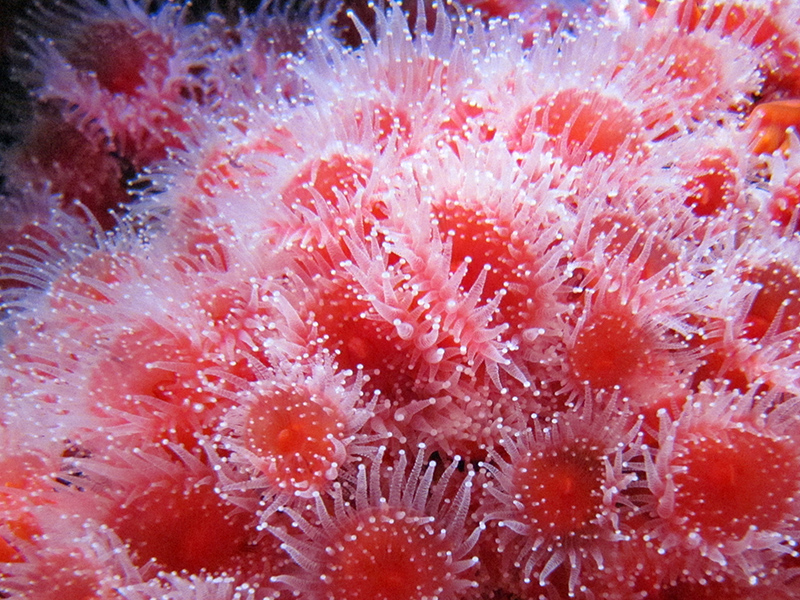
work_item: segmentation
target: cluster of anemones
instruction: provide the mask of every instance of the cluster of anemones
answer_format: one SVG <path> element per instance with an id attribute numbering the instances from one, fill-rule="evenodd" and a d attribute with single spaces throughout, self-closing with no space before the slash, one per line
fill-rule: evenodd
<path id="1" fill-rule="evenodd" d="M 740 0 L 527 5 L 498 1 L 400 7 L 286 7 L 267 1 L 255 13 L 212 14 L 193 22 L 185 5 L 78 0 L 51 9 L 41 5 L 22 26 L 16 76 L 32 93 L 17 140 L 2 156 L 5 196 L 0 207 L 0 384 L 3 394 L 0 508 L 0 597 L 13 599 L 316 600 L 405 600 L 793 598 L 800 594 L 797 541 L 800 524 L 800 140 L 792 129 L 800 117 L 800 10 L 790 0 Z"/>

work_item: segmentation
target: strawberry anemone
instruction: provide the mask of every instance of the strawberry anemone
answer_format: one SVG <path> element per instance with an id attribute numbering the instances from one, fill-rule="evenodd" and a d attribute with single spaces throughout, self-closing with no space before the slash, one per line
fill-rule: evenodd
<path id="1" fill-rule="evenodd" d="M 95 1 L 84 2 L 70 12 L 64 6 L 53 9 L 40 8 L 31 17 L 39 22 L 35 27 L 48 35 L 27 40 L 30 50 L 29 58 L 34 75 L 29 83 L 36 88 L 36 98 L 41 102 L 66 103 L 76 126 L 80 128 L 89 123 L 100 128 L 110 143 L 108 158 L 115 154 L 139 169 L 167 156 L 168 150 L 183 147 L 177 132 L 188 130 L 180 109 L 187 101 L 184 94 L 193 99 L 199 96 L 187 91 L 196 88 L 204 100 L 204 83 L 191 73 L 202 70 L 203 43 L 194 48 L 195 31 L 178 26 L 186 18 L 184 9 L 174 5 L 162 7 L 153 18 L 138 4 L 115 0 L 108 6 Z M 102 47 L 105 52 L 97 53 L 97 47 Z M 89 176 L 93 171 L 87 170 L 84 175 Z M 56 42 L 47 44 L 47 38 Z"/>
<path id="2" fill-rule="evenodd" d="M 329 356 L 310 364 L 298 364 L 276 356 L 271 359 L 275 367 L 256 366 L 259 378 L 234 397 L 234 407 L 230 408 L 218 428 L 220 441 L 232 454 L 228 461 L 254 474 L 245 486 L 249 489 L 260 487 L 263 498 L 272 503 L 287 503 L 294 497 L 311 497 L 317 493 L 328 491 L 342 468 L 346 468 L 353 459 L 354 453 L 369 453 L 363 443 L 371 439 L 358 431 L 372 415 L 372 409 L 362 402 L 359 381 L 348 383 L 348 371 L 336 371 Z"/>
<path id="3" fill-rule="evenodd" d="M 126 185 L 126 179 L 132 175 L 129 165 L 112 154 L 103 131 L 91 124 L 82 128 L 69 121 L 53 106 L 45 104 L 37 107 L 32 121 L 20 136 L 21 142 L 6 153 L 2 166 L 7 188 L 23 193 L 37 184 L 40 188 L 34 192 L 57 195 L 59 206 L 67 212 L 85 217 L 81 210 L 75 207 L 74 203 L 79 202 L 90 212 L 93 218 L 107 230 L 113 229 L 118 220 L 113 213 L 132 200 Z M 59 139 L 59 144 L 53 144 L 52 139 Z"/>
<path id="4" fill-rule="evenodd" d="M 126 556 L 144 581 L 163 572 L 190 575 L 231 576 L 239 587 L 270 590 L 269 576 L 284 565 L 289 558 L 280 550 L 278 540 L 266 533 L 258 531 L 257 497 L 231 502 L 220 489 L 245 479 L 220 459 L 212 443 L 202 442 L 205 455 L 202 461 L 175 445 L 146 446 L 76 459 L 74 465 L 79 473 L 70 478 L 72 483 L 97 489 L 94 502 L 88 506 L 82 498 L 80 488 L 72 490 L 66 502 L 89 523 L 100 523 L 124 544 Z"/>
<path id="5" fill-rule="evenodd" d="M 633 507 L 621 494 L 637 478 L 627 463 L 640 452 L 635 442 L 638 430 L 636 419 L 616 414 L 613 400 L 603 409 L 592 406 L 594 400 L 588 399 L 581 411 L 555 415 L 548 424 L 537 419 L 533 427 L 504 439 L 499 450 L 491 454 L 492 462 L 482 465 L 492 477 L 485 485 L 482 518 L 497 526 L 494 545 L 503 562 L 503 577 L 509 587 L 521 593 L 529 593 L 531 581 L 545 586 L 562 565 L 568 572 L 566 588 L 571 596 L 580 585 L 580 575 L 584 561 L 591 559 L 602 566 L 606 547 L 624 538 L 620 525 L 620 514 Z"/>
<path id="6" fill-rule="evenodd" d="M 350 598 L 354 600 L 397 600 L 433 598 L 455 600 L 468 597 L 476 583 L 473 578 L 477 558 L 470 556 L 481 528 L 469 531 L 466 520 L 473 474 L 458 475 L 458 458 L 445 467 L 437 478 L 434 471 L 443 467 L 432 460 L 425 466 L 426 449 L 421 447 L 409 471 L 406 453 L 402 451 L 390 470 L 384 465 L 383 448 L 368 466 L 359 464 L 354 489 L 345 491 L 341 485 L 334 488 L 330 500 L 316 493 L 311 509 L 314 515 L 312 521 L 291 509 L 284 509 L 304 535 L 298 536 L 276 527 L 271 531 L 284 541 L 284 546 L 301 568 L 294 573 L 276 577 L 275 581 L 296 593 L 317 597 Z"/>
<path id="7" fill-rule="evenodd" d="M 786 475 L 796 471 L 800 462 L 793 425 L 786 416 L 792 411 L 793 401 L 765 412 L 773 401 L 769 396 L 718 391 L 705 387 L 688 402 L 675 420 L 662 411 L 657 452 L 652 460 L 649 452 L 645 457 L 648 487 L 653 495 L 651 509 L 655 518 L 647 526 L 650 538 L 657 541 L 663 550 L 681 553 L 687 565 L 701 557 L 708 559 L 707 568 L 733 566 L 746 577 L 757 575 L 757 565 L 762 559 L 751 560 L 754 553 L 768 553 L 775 557 L 793 552 L 792 533 L 799 519 L 796 508 L 800 487 L 795 478 Z"/>

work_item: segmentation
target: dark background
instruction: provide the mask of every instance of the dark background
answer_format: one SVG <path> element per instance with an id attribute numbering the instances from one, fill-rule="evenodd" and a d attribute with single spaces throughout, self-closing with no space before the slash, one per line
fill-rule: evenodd
<path id="1" fill-rule="evenodd" d="M 0 0 L 0 147 L 13 141 L 13 127 L 25 119 L 27 100 L 27 91 L 14 80 L 12 73 L 16 60 L 13 54 L 25 50 L 17 35 L 21 19 L 35 24 L 36 20 L 34 0 Z M 212 10 L 234 14 L 240 9 L 251 12 L 257 9 L 262 0 L 191 0 L 190 14 L 192 19 L 201 19 L 203 15 Z M 297 10 L 297 5 L 306 6 L 322 0 L 272 0 L 273 10 Z M 71 4 L 73 0 L 38 0 L 45 7 L 61 4 Z M 157 1 L 152 3 L 156 8 L 164 2 Z M 356 0 L 353 4 L 366 3 L 360 0 Z M 338 0 L 323 0 L 332 3 Z M 105 0 L 95 0 L 102 4 Z"/>

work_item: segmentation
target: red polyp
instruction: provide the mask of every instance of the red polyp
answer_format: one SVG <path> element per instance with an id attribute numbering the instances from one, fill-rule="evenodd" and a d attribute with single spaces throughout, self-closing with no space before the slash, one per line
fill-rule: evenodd
<path id="1" fill-rule="evenodd" d="M 208 356 L 185 336 L 150 322 L 121 333 L 100 356 L 90 375 L 91 396 L 99 413 L 118 418 L 127 413 L 136 421 L 135 415 L 144 416 L 151 420 L 147 430 L 140 433 L 143 438 L 152 441 L 158 441 L 165 437 L 181 443 L 189 449 L 196 445 L 195 436 L 203 424 L 208 424 L 209 413 L 217 404 L 216 398 L 206 388 L 202 374 L 203 369 L 213 365 Z M 155 406 L 164 407 L 154 411 Z"/>
<path id="2" fill-rule="evenodd" d="M 603 567 L 599 568 L 591 566 L 582 573 L 582 580 L 586 590 L 591 592 L 596 600 L 644 600 L 668 600 L 657 594 L 659 579 L 663 576 L 662 569 L 667 570 L 671 567 L 668 557 L 657 555 L 650 544 L 642 540 L 640 536 L 634 535 L 624 544 L 620 544 L 608 549 L 604 557 Z"/>
<path id="3" fill-rule="evenodd" d="M 343 233 L 348 224 L 357 231 L 371 232 L 374 220 L 384 217 L 382 207 L 374 204 L 371 195 L 357 193 L 364 188 L 371 176 L 373 167 L 372 159 L 367 156 L 351 156 L 337 153 L 325 158 L 315 158 L 305 163 L 280 191 L 280 197 L 289 209 L 292 221 L 287 225 L 282 216 L 274 213 L 279 219 L 273 227 L 283 231 L 292 242 L 307 248 L 314 248 L 318 255 L 334 262 L 333 256 L 345 256 L 352 259 L 352 251 L 347 240 L 354 232 Z M 360 243 L 362 234 L 356 234 L 356 243 Z"/>
<path id="4" fill-rule="evenodd" d="M 310 398 L 303 394 L 301 389 L 276 389 L 271 394 L 258 395 L 255 402 L 247 408 L 241 443 L 254 457 L 254 461 L 268 477 L 281 487 L 292 489 L 319 489 L 330 480 L 329 473 L 336 465 L 336 450 L 333 439 L 341 438 L 344 427 L 343 418 L 336 407 L 326 405 L 318 399 Z"/>
<path id="5" fill-rule="evenodd" d="M 688 167 L 689 176 L 684 184 L 684 189 L 688 192 L 684 202 L 698 216 L 708 216 L 718 214 L 728 206 L 735 203 L 738 178 L 735 160 L 732 151 L 725 149 L 721 149 L 711 152 L 699 159 L 696 165 Z"/>
<path id="6" fill-rule="evenodd" d="M 463 479 L 457 491 L 447 489 L 456 467 L 456 462 L 447 467 L 438 480 L 434 478 L 435 462 L 431 460 L 423 472 L 425 447 L 420 447 L 415 463 L 408 474 L 405 454 L 391 468 L 379 471 L 381 464 L 373 461 L 369 474 L 362 466 L 355 477 L 355 501 L 344 500 L 341 486 L 336 486 L 331 494 L 335 510 L 332 515 L 321 497 L 315 499 L 316 515 L 312 521 L 292 510 L 286 511 L 306 538 L 295 537 L 284 530 L 272 529 L 292 554 L 305 572 L 294 576 L 275 578 L 288 586 L 295 596 L 311 598 L 346 600 L 464 600 L 472 597 L 470 588 L 475 587 L 470 572 L 476 561 L 469 556 L 476 540 L 466 532 L 462 515 L 469 505 L 471 481 Z M 389 482 L 388 490 L 381 489 L 381 482 Z M 385 448 L 380 448 L 378 457 L 381 461 Z"/>
<path id="7" fill-rule="evenodd" d="M 49 182 L 48 192 L 60 195 L 60 204 L 67 212 L 75 212 L 73 202 L 77 200 L 87 208 L 102 226 L 109 229 L 118 223 L 108 211 L 130 201 L 125 185 L 121 162 L 113 156 L 106 142 L 96 135 L 91 136 L 71 123 L 65 121 L 49 107 L 42 107 L 38 112 L 21 145 L 15 148 L 11 156 L 13 170 L 9 175 L 9 182 L 23 189 L 27 179 Z"/>
<path id="8" fill-rule="evenodd" d="M 604 511 L 602 485 L 605 475 L 605 467 L 597 455 L 598 449 L 576 447 L 559 449 L 527 456 L 514 466 L 514 492 L 523 507 L 522 521 L 531 529 L 530 537 L 534 538 L 539 534 L 558 537 L 578 534 L 592 523 Z"/>
<path id="9" fill-rule="evenodd" d="M 405 509 L 385 507 L 374 509 L 355 515 L 351 523 L 344 527 L 336 540 L 331 540 L 332 552 L 325 565 L 321 579 L 325 582 L 322 597 L 352 600 L 402 600 L 431 598 L 454 599 L 452 595 L 441 596 L 443 590 L 449 587 L 452 574 L 449 557 L 453 550 L 449 541 L 442 538 L 430 523 L 432 519 Z"/>
<path id="10" fill-rule="evenodd" d="M 83 532 L 72 529 L 72 533 L 76 533 L 79 537 L 62 541 L 60 545 L 52 542 L 46 545 L 38 544 L 27 548 L 25 564 L 20 564 L 18 572 L 26 573 L 23 577 L 15 576 L 3 577 L 3 596 L 10 598 L 34 598 L 42 600 L 114 600 L 119 597 L 117 592 L 120 573 L 112 566 L 97 557 L 93 551 L 108 551 L 99 542 L 95 548 L 85 546 L 97 541 L 82 538 Z M 115 579 L 117 586 L 112 583 Z"/>
<path id="11" fill-rule="evenodd" d="M 727 382 L 726 387 L 743 392 L 747 392 L 753 382 L 753 376 L 749 374 L 739 365 L 729 365 L 723 373 L 722 369 L 729 357 L 729 352 L 723 347 L 712 347 L 711 351 L 703 355 L 702 363 L 695 371 L 692 377 L 691 388 L 697 390 L 702 382 L 708 382 L 721 380 Z M 698 337 L 693 341 L 696 346 L 705 349 L 702 339 Z"/>
<path id="12" fill-rule="evenodd" d="M 242 324 L 246 319 L 255 317 L 254 312 L 250 307 L 247 295 L 250 290 L 248 284 L 234 287 L 221 287 L 199 290 L 195 298 L 203 314 L 214 326 L 222 330 L 231 330 Z"/>
<path id="13" fill-rule="evenodd" d="M 81 35 L 74 39 L 65 53 L 70 64 L 78 69 L 95 74 L 100 85 L 112 94 L 136 95 L 139 89 L 156 73 L 163 79 L 167 71 L 167 63 L 172 51 L 166 40 L 152 32 L 132 30 L 131 24 L 119 21 L 98 21 L 85 26 Z"/>
<path id="14" fill-rule="evenodd" d="M 513 232 L 479 208 L 468 207 L 462 202 L 450 202 L 446 201 L 434 207 L 434 211 L 438 230 L 442 233 L 442 237 L 451 241 L 452 245 L 450 271 L 454 272 L 467 260 L 468 267 L 460 285 L 462 290 L 469 291 L 487 265 L 491 268 L 487 269 L 481 296 L 483 302 L 491 300 L 506 284 L 520 279 L 518 271 L 519 259 L 513 254 L 519 254 L 519 249 L 514 248 Z"/>
<path id="15" fill-rule="evenodd" d="M 40 282 L 30 279 L 27 268 L 31 261 L 40 263 L 43 252 L 54 257 L 63 258 L 63 252 L 69 248 L 71 239 L 64 240 L 50 229 L 51 223 L 50 219 L 39 220 L 36 215 L 32 215 L 17 223 L 8 223 L 6 227 L 0 229 L 0 291 L 13 288 L 42 287 L 51 282 L 44 278 Z M 90 229 L 87 224 L 86 231 Z"/>
<path id="16" fill-rule="evenodd" d="M 487 483 L 483 518 L 489 523 L 499 521 L 495 542 L 510 589 L 527 597 L 538 584 L 562 587 L 571 597 L 582 585 L 581 574 L 586 566 L 602 564 L 604 555 L 613 549 L 617 534 L 615 522 L 624 510 L 620 495 L 633 479 L 618 467 L 611 467 L 612 461 L 618 463 L 622 455 L 612 456 L 630 443 L 621 441 L 618 432 L 631 423 L 609 415 L 589 418 L 584 406 L 584 414 L 572 412 L 557 416 L 548 423 L 536 422 L 534 429 L 523 430 L 517 439 L 504 438 L 504 449 L 510 461 L 497 457 L 498 467 L 486 465 L 495 480 Z M 630 441 L 633 429 L 624 434 Z M 614 435 L 608 435 L 612 429 L 618 429 Z"/>
<path id="17" fill-rule="evenodd" d="M 597 245 L 601 236 L 605 237 L 605 249 L 604 256 L 608 259 L 625 255 L 629 264 L 633 264 L 640 260 L 643 252 L 647 252 L 640 274 L 640 280 L 646 280 L 661 273 L 667 281 L 673 276 L 668 267 L 676 263 L 677 259 L 676 253 L 663 238 L 647 231 L 646 224 L 623 212 L 604 211 L 596 215 L 592 221 L 589 233 L 589 248 Z M 596 287 L 595 275 L 583 283 L 583 287 Z"/>
<path id="18" fill-rule="evenodd" d="M 746 316 L 745 336 L 752 339 L 761 339 L 774 324 L 778 333 L 793 331 L 800 323 L 800 277 L 792 268 L 781 262 L 774 262 L 767 265 L 750 269 L 743 276 L 744 280 L 761 286 Z M 781 317 L 779 322 L 775 323 L 779 313 Z"/>
<path id="19" fill-rule="evenodd" d="M 370 380 L 364 386 L 371 390 L 379 389 L 385 393 L 390 393 L 410 364 L 410 344 L 398 336 L 395 325 L 381 318 L 366 298 L 367 294 L 358 283 L 346 277 L 333 279 L 333 285 L 327 285 L 320 295 L 308 308 L 309 313 L 313 313 L 319 336 L 318 341 L 335 359 L 340 369 L 351 370 L 354 374 L 361 367 Z"/>
<path id="20" fill-rule="evenodd" d="M 198 148 L 204 155 L 195 171 L 178 198 L 178 205 L 182 212 L 191 217 L 197 214 L 208 216 L 216 216 L 218 212 L 216 202 L 241 190 L 243 186 L 243 172 L 254 178 L 269 176 L 268 166 L 260 160 L 263 156 L 271 157 L 280 154 L 282 150 L 281 143 L 289 144 L 289 135 L 278 125 L 271 124 L 257 129 L 254 135 L 241 141 L 233 142 L 227 137 L 206 148 Z"/>
<path id="21" fill-rule="evenodd" d="M 783 228 L 787 227 L 798 212 L 798 207 L 800 207 L 800 171 L 793 171 L 786 179 L 781 186 L 776 189 L 768 201 L 768 207 L 771 219 Z M 800 218 L 794 224 L 794 231 L 800 230 Z"/>
<path id="22" fill-rule="evenodd" d="M 195 573 L 205 572 L 218 575 L 224 573 L 235 574 L 241 572 L 251 576 L 262 572 L 264 557 L 260 556 L 253 516 L 225 502 L 214 491 L 212 484 L 189 481 L 183 486 L 170 481 L 155 482 L 143 493 L 130 502 L 113 509 L 105 521 L 123 541 L 128 544 L 138 566 L 143 566 L 153 558 L 160 568 L 169 571 Z"/>
<path id="23" fill-rule="evenodd" d="M 339 202 L 337 192 L 341 194 L 347 199 L 351 199 L 359 188 L 364 186 L 372 170 L 372 162 L 366 158 L 351 157 L 340 154 L 335 154 L 327 158 L 313 160 L 306 164 L 301 169 L 281 191 L 281 195 L 285 203 L 290 206 L 296 204 L 319 215 L 319 210 L 316 206 L 318 199 L 314 192 L 331 207 L 336 207 Z"/>
<path id="24" fill-rule="evenodd" d="M 230 223 L 218 224 L 201 220 L 192 223 L 181 231 L 178 238 L 182 241 L 184 252 L 177 254 L 174 259 L 174 267 L 181 272 L 227 271 L 229 267 L 228 262 L 228 241 L 232 233 Z"/>
<path id="25" fill-rule="evenodd" d="M 679 528 L 686 532 L 696 532 L 706 541 L 710 543 L 743 538 L 751 528 L 766 532 L 782 529 L 798 494 L 798 482 L 793 475 L 800 467 L 800 461 L 790 439 L 773 437 L 738 429 L 729 429 L 712 436 L 700 436 L 685 443 L 685 450 L 679 451 L 672 464 L 676 469 L 674 481 L 676 487 L 674 521 Z"/>
<path id="26" fill-rule="evenodd" d="M 55 484 L 48 474 L 49 465 L 36 454 L 22 455 L 10 453 L 0 459 L 0 525 L 4 531 L 0 532 L 0 562 L 14 562 L 23 560 L 15 546 L 21 543 L 30 544 L 36 536 L 42 533 L 41 529 L 30 509 L 36 506 L 51 503 L 55 498 L 47 498 L 47 493 Z"/>
<path id="27" fill-rule="evenodd" d="M 661 69 L 665 63 L 669 65 L 666 71 L 667 81 L 654 82 L 658 87 L 673 84 L 675 90 L 671 93 L 682 106 L 686 106 L 691 117 L 697 120 L 703 120 L 709 108 L 717 107 L 719 102 L 718 97 L 728 91 L 721 87 L 721 66 L 718 57 L 718 52 L 707 43 L 696 36 L 687 35 L 677 36 L 657 36 L 652 39 L 645 50 L 645 55 L 661 57 L 656 65 Z M 648 122 L 651 126 L 657 124 Z"/>
<path id="28" fill-rule="evenodd" d="M 677 48 L 671 48 L 668 56 L 670 63 L 666 74 L 671 79 L 683 81 L 687 86 L 688 96 L 715 86 L 714 72 L 708 72 L 712 65 L 709 49 L 698 39 L 690 37 L 680 38 L 680 43 L 676 44 Z"/>
<path id="29" fill-rule="evenodd" d="M 589 156 L 604 154 L 610 161 L 624 148 L 627 152 L 635 152 L 641 144 L 641 126 L 639 116 L 620 99 L 594 91 L 571 88 L 552 93 L 541 98 L 532 107 L 524 109 L 517 116 L 515 128 L 510 137 L 510 149 L 527 153 L 532 147 L 530 132 L 543 132 L 549 136 L 548 148 L 553 149 L 570 163 L 581 164 Z"/>
<path id="30" fill-rule="evenodd" d="M 498 309 L 492 321 L 509 325 L 506 336 L 520 338 L 526 329 L 549 324 L 550 297 L 545 298 L 541 290 L 550 284 L 554 273 L 544 267 L 553 260 L 549 252 L 557 243 L 553 234 L 526 205 L 512 213 L 499 209 L 490 201 L 472 197 L 447 199 L 433 203 L 431 212 L 438 234 L 444 242 L 450 244 L 449 274 L 464 273 L 458 286 L 465 295 L 477 292 L 476 284 L 480 283 L 480 305 L 487 305 L 494 302 Z"/>
<path id="31" fill-rule="evenodd" d="M 100 304 L 114 304 L 117 300 L 111 290 L 121 283 L 127 282 L 139 274 L 138 261 L 132 253 L 115 253 L 100 249 L 88 255 L 60 275 L 52 284 L 50 290 L 50 304 L 53 308 L 67 313 Z M 85 317 L 81 315 L 75 315 L 76 321 L 81 322 Z"/>
<path id="32" fill-rule="evenodd" d="M 655 341 L 652 333 L 645 330 L 637 323 L 633 315 L 619 310 L 598 311 L 594 308 L 589 317 L 581 324 L 573 345 L 569 350 L 569 362 L 578 381 L 587 383 L 594 390 L 610 390 L 618 386 L 626 389 L 632 380 L 646 377 L 651 364 Z"/>
<path id="33" fill-rule="evenodd" d="M 468 141 L 471 135 L 477 135 L 480 140 L 485 142 L 493 140 L 497 132 L 496 126 L 488 122 L 488 118 L 493 115 L 494 111 L 486 108 L 470 99 L 464 98 L 455 99 L 453 106 L 441 124 L 441 129 L 447 132 L 455 139 L 456 137 Z M 457 144 L 452 144 L 453 149 L 458 152 Z"/>
<path id="34" fill-rule="evenodd" d="M 139 330 L 132 330 L 121 335 L 114 342 L 109 359 L 98 371 L 98 376 L 109 379 L 108 383 L 94 388 L 108 391 L 112 388 L 123 394 L 138 395 L 146 395 L 165 399 L 175 396 L 171 387 L 177 383 L 177 374 L 170 370 L 155 367 L 152 363 L 159 361 L 172 362 L 191 357 L 193 353 L 188 339 L 177 338 L 162 328 L 152 323 L 151 328 Z M 111 366 L 116 363 L 120 364 L 119 369 Z"/>

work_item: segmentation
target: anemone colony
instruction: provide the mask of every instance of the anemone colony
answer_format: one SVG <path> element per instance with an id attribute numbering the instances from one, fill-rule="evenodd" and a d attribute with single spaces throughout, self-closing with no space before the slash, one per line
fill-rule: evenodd
<path id="1" fill-rule="evenodd" d="M 0 597 L 31 600 L 144 599 L 185 600 L 405 600 L 798 598 L 800 499 L 800 210 L 800 99 L 800 8 L 790 0 L 537 5 L 490 1 L 448 5 L 323 7 L 263 5 L 256 11 L 190 17 L 187 5 L 81 0 L 37 7 L 22 23 L 14 76 L 31 92 L 15 143 L 4 150 L 0 258 L 2 437 L 0 512 Z"/>

